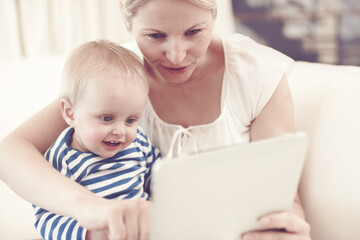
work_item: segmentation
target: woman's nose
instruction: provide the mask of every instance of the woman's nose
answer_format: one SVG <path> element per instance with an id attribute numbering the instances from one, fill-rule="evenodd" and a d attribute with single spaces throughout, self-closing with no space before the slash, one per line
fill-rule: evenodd
<path id="1" fill-rule="evenodd" d="M 183 42 L 179 39 L 174 39 L 169 42 L 168 47 L 166 51 L 166 56 L 172 64 L 177 65 L 181 64 L 182 62 L 185 58 L 187 52 L 186 47 L 186 43 Z"/>

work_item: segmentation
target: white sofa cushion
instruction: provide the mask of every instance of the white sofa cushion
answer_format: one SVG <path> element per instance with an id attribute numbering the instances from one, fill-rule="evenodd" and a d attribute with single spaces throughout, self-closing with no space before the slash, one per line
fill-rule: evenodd
<path id="1" fill-rule="evenodd" d="M 311 224 L 313 240 L 351 240 L 360 239 L 360 103 L 360 67 L 346 66 L 336 66 L 303 62 L 297 62 L 289 78 L 289 82 L 294 98 L 297 129 L 306 131 L 310 137 L 310 147 L 300 187 L 300 193 L 308 220 Z"/>
<path id="2" fill-rule="evenodd" d="M 32 58 L 22 59 L 0 63 L 0 139 L 1 139 L 23 121 L 48 104 L 57 98 L 60 84 L 61 73 L 65 60 L 65 56 L 53 56 L 55 57 Z M 40 239 L 41 237 L 34 227 L 34 222 L 32 205 L 15 194 L 5 183 L 0 180 L 0 239 Z"/>

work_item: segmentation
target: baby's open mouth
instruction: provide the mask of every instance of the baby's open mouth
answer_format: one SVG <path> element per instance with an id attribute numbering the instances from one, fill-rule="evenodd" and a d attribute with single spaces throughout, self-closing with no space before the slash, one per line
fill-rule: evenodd
<path id="1" fill-rule="evenodd" d="M 120 142 L 110 141 L 104 141 L 104 143 L 108 145 L 113 147 L 116 146 L 120 145 Z"/>

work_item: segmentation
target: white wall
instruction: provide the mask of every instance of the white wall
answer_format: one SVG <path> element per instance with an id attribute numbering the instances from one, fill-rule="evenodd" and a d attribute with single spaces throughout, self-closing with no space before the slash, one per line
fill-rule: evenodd
<path id="1" fill-rule="evenodd" d="M 32 57 L 62 54 L 67 53 L 77 46 L 86 41 L 104 38 L 120 43 L 133 40 L 132 36 L 127 31 L 122 20 L 117 0 L 11 0 L 0 0 L 0 31 L 2 36 L 0 39 L 0 61 L 6 61 L 10 59 L 15 59 L 23 56 Z M 218 0 L 219 15 L 215 25 L 215 32 L 224 35 L 234 32 L 234 27 L 233 16 L 231 6 L 231 0 Z"/>

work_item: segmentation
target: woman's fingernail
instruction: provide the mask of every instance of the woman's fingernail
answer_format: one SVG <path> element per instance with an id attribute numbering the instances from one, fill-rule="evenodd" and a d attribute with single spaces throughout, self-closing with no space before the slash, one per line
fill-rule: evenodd
<path id="1" fill-rule="evenodd" d="M 260 219 L 260 221 L 259 221 L 262 226 L 268 226 L 270 223 L 270 219 L 267 217 Z"/>

